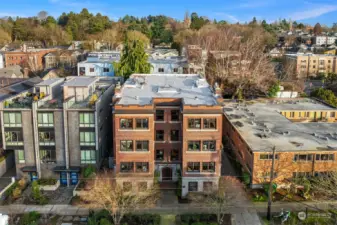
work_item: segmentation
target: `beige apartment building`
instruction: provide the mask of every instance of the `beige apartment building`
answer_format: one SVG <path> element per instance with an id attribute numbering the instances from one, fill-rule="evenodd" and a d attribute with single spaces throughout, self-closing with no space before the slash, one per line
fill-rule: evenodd
<path id="1" fill-rule="evenodd" d="M 332 73 L 337 73 L 337 56 L 335 55 L 308 54 L 286 54 L 286 61 L 288 64 L 293 63 L 295 64 L 294 68 L 295 72 L 293 77 L 289 78 L 290 79 L 306 79 L 311 76 L 315 76 L 320 73 L 325 73 L 323 74 Z"/>

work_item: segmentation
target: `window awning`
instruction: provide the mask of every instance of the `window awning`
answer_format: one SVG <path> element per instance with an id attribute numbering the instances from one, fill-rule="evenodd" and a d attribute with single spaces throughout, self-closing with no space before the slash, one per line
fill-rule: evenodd
<path id="1" fill-rule="evenodd" d="M 36 166 L 24 166 L 26 167 L 22 167 L 21 170 L 23 172 L 37 172 Z"/>
<path id="2" fill-rule="evenodd" d="M 71 167 L 67 169 L 65 166 L 58 166 L 54 167 L 53 171 L 56 172 L 80 172 L 81 168 L 79 167 Z"/>

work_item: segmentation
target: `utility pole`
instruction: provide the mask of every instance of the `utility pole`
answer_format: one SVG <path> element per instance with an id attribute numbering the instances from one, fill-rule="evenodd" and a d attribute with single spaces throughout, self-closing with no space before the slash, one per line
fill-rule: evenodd
<path id="1" fill-rule="evenodd" d="M 268 201 L 267 216 L 267 220 L 271 221 L 271 212 L 272 196 L 272 188 L 274 176 L 274 171 L 275 155 L 276 149 L 274 145 L 272 152 L 273 150 L 272 155 L 272 163 L 270 177 L 269 187 L 268 194 Z"/>

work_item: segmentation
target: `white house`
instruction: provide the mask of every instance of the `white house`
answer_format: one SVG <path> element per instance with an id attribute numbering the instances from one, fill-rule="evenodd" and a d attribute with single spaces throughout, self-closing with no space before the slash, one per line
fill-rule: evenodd
<path id="1" fill-rule="evenodd" d="M 152 49 L 148 51 L 147 52 L 148 56 L 149 54 L 149 58 L 156 59 L 164 59 L 173 57 L 177 57 L 179 56 L 179 52 L 175 49 Z"/>
<path id="2" fill-rule="evenodd" d="M 78 64 L 78 75 L 81 76 L 114 76 L 114 73 L 113 62 L 116 62 L 120 60 L 120 53 L 118 52 L 93 52 L 89 53 L 86 61 L 80 62 Z"/>
<path id="3" fill-rule="evenodd" d="M 186 58 L 180 57 L 174 56 L 176 57 L 172 57 L 161 59 L 156 59 L 150 58 L 149 61 L 150 62 L 152 66 L 151 71 L 152 74 L 179 74 L 188 73 L 188 63 Z"/>
<path id="4" fill-rule="evenodd" d="M 269 53 L 269 56 L 273 58 L 277 58 L 282 56 L 282 55 L 281 51 L 277 48 L 273 48 Z"/>
<path id="5" fill-rule="evenodd" d="M 316 36 L 312 38 L 313 42 L 313 44 L 320 45 L 329 45 L 334 44 L 337 39 L 337 37 L 331 36 Z"/>

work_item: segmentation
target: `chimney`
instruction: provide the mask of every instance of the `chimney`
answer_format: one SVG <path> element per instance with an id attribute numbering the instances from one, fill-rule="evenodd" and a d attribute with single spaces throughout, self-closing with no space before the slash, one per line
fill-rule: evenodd
<path id="1" fill-rule="evenodd" d="M 24 69 L 23 78 L 29 78 L 29 70 L 26 66 Z"/>
<path id="2" fill-rule="evenodd" d="M 113 105 L 114 104 L 119 100 L 121 96 L 120 97 L 122 87 L 121 86 L 120 82 L 119 81 L 116 85 L 115 90 L 114 88 L 114 93 L 112 101 Z"/>
<path id="3" fill-rule="evenodd" d="M 214 84 L 215 95 L 220 96 L 218 97 L 222 97 L 223 92 L 221 88 L 219 86 L 217 82 Z"/>
<path id="4" fill-rule="evenodd" d="M 24 43 L 22 48 L 23 52 L 27 52 L 27 45 Z"/>

